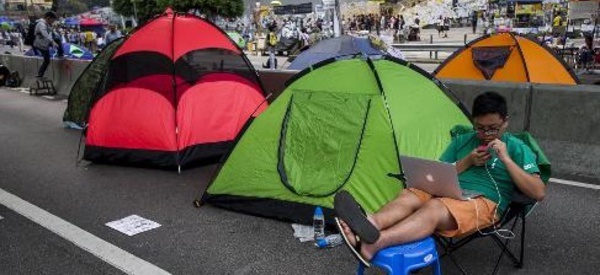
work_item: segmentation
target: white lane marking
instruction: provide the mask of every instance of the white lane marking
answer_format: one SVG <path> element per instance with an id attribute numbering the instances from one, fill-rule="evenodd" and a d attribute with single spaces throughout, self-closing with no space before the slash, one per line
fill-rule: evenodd
<path id="1" fill-rule="evenodd" d="M 581 182 L 567 180 L 552 178 L 550 178 L 549 182 L 556 183 L 566 185 L 574 186 L 579 187 L 591 189 L 600 190 L 600 185 L 583 183 Z"/>
<path id="2" fill-rule="evenodd" d="M 170 273 L 113 245 L 54 215 L 0 188 L 0 203 L 27 218 L 51 231 L 86 251 L 128 274 L 154 274 L 161 275 Z"/>

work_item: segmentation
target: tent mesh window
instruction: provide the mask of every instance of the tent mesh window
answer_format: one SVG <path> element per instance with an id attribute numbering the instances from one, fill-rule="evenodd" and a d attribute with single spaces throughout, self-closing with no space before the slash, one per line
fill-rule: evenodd
<path id="1" fill-rule="evenodd" d="M 175 67 L 175 71 L 176 75 L 180 76 L 188 82 L 192 84 L 206 74 L 218 72 L 230 72 L 241 76 L 258 85 L 258 81 L 256 75 L 251 66 L 249 66 L 243 56 L 228 50 L 218 49 L 203 49 L 189 52 L 177 60 Z"/>
<path id="2" fill-rule="evenodd" d="M 146 51 L 140 51 L 119 56 L 115 58 L 109 63 L 106 83 L 103 91 L 106 92 L 122 85 L 128 84 L 133 81 L 147 76 L 164 75 L 172 75 L 173 71 L 173 63 L 168 57 L 158 53 Z"/>
<path id="3" fill-rule="evenodd" d="M 473 57 L 473 61 L 475 65 L 482 73 L 487 80 L 490 80 L 493 76 L 497 69 L 503 68 L 507 61 L 512 51 L 512 46 L 496 46 L 492 47 L 472 47 Z"/>

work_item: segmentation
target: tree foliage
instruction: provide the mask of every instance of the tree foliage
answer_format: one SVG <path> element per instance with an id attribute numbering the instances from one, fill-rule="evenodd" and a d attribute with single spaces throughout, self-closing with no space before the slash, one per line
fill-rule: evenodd
<path id="1" fill-rule="evenodd" d="M 137 15 L 140 23 L 142 23 L 162 12 L 168 7 L 180 12 L 199 12 L 208 15 L 210 18 L 215 16 L 232 17 L 237 17 L 242 15 L 244 9 L 243 0 L 135 0 Z M 116 12 L 126 16 L 134 16 L 132 0 L 113 0 L 113 8 Z"/>
<path id="2" fill-rule="evenodd" d="M 89 9 L 86 3 L 82 0 L 53 0 L 51 10 L 55 12 L 60 16 L 64 15 L 69 16 L 76 14 L 82 13 L 88 11 Z"/>
<path id="3" fill-rule="evenodd" d="M 81 12 L 86 12 L 89 4 L 89 8 L 97 6 L 102 7 L 106 7 L 110 5 L 110 0 L 52 0 L 52 4 L 51 11 L 62 13 L 70 9 L 77 9 L 81 7 L 86 7 L 86 9 Z"/>
<path id="4" fill-rule="evenodd" d="M 97 6 L 100 7 L 106 7 L 110 6 L 110 0 L 85 0 L 86 3 L 88 3 L 90 8 Z"/>
<path id="5" fill-rule="evenodd" d="M 135 13 L 134 12 L 134 6 L 132 0 L 113 0 L 113 10 L 118 13 L 125 16 L 135 16 L 136 12 L 139 23 L 143 23 L 148 20 L 154 17 L 154 16 L 163 12 L 164 8 L 158 5 L 156 0 L 135 0 Z"/>
<path id="6" fill-rule="evenodd" d="M 169 6 L 178 11 L 197 11 L 207 15 L 210 17 L 216 16 L 231 17 L 237 17 L 243 14 L 244 7 L 243 0 L 156 0 L 161 6 L 165 7 Z"/>

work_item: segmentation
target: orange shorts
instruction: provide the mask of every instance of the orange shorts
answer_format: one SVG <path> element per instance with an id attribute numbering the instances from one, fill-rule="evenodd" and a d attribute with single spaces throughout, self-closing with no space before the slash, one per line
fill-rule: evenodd
<path id="1" fill-rule="evenodd" d="M 424 203 L 432 199 L 436 199 L 445 205 L 457 223 L 457 228 L 453 230 L 437 231 L 436 233 L 445 237 L 454 237 L 467 235 L 492 225 L 498 219 L 495 217 L 496 203 L 481 196 L 471 200 L 464 201 L 443 197 L 435 197 L 428 193 L 418 189 L 412 188 L 408 188 L 407 191 L 409 191 L 418 197 Z"/>

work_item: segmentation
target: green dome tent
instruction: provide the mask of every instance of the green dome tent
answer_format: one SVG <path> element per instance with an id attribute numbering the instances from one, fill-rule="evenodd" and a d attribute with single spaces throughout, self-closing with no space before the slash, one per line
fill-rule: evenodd
<path id="1" fill-rule="evenodd" d="M 463 107 L 451 97 L 437 80 L 419 68 L 398 59 L 386 57 L 377 60 L 356 58 L 343 60 L 328 59 L 304 70 L 290 80 L 285 90 L 263 114 L 254 120 L 237 144 L 204 195 L 202 201 L 220 207 L 251 214 L 302 223 L 311 223 L 315 206 L 323 206 L 327 216 L 332 214 L 333 194 L 342 189 L 349 191 L 367 211 L 372 212 L 396 196 L 402 187 L 402 183 L 390 175 L 401 174 L 398 154 L 434 159 L 439 157 L 451 139 L 449 132 L 456 124 L 471 124 Z"/>
<path id="2" fill-rule="evenodd" d="M 246 42 L 244 38 L 237 32 L 233 31 L 228 31 L 227 34 L 240 48 L 245 49 L 246 47 Z"/>

